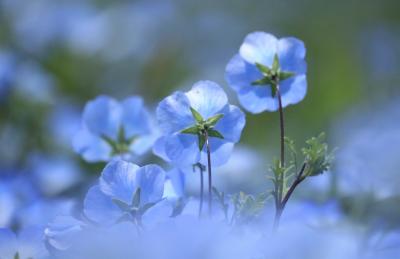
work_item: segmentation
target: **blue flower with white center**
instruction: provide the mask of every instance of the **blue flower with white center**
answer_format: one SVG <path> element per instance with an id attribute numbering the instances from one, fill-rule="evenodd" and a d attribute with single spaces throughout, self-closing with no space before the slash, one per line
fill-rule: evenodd
<path id="1" fill-rule="evenodd" d="M 131 160 L 133 157 L 142 155 L 150 149 L 156 138 L 155 132 L 152 128 L 150 115 L 144 106 L 143 100 L 139 97 L 133 96 L 119 102 L 112 98 L 107 96 L 100 96 L 86 104 L 83 114 L 83 124 L 82 128 L 75 137 L 73 145 L 76 152 L 82 155 L 85 160 L 89 162 L 110 161 L 113 157 L 120 156 Z"/>
<path id="2" fill-rule="evenodd" d="M 157 217 L 151 213 L 169 216 L 173 209 L 163 202 L 164 187 L 166 174 L 162 168 L 156 165 L 148 165 L 140 167 L 132 163 L 120 160 L 110 162 L 105 168 L 99 180 L 99 184 L 92 187 L 87 193 L 84 204 L 84 214 L 91 220 L 97 223 L 105 225 L 111 225 L 121 221 L 131 221 L 139 225 L 148 218 Z M 150 216 L 145 214 L 149 212 Z"/>
<path id="3" fill-rule="evenodd" d="M 205 142 L 205 133 L 209 139 L 213 164 L 216 166 L 226 163 L 232 151 L 234 144 L 239 141 L 243 129 L 245 124 L 245 117 L 242 111 L 238 107 L 228 104 L 228 100 L 226 95 L 222 88 L 216 83 L 209 81 L 200 81 L 195 84 L 190 91 L 186 93 L 178 91 L 162 100 L 157 107 L 157 117 L 163 136 L 155 144 L 153 150 L 163 158 L 168 161 L 177 166 L 182 167 L 199 163 L 207 165 L 207 152 Z"/>
<path id="4" fill-rule="evenodd" d="M 277 111 L 279 107 L 278 93 L 282 99 L 282 107 L 298 103 L 305 97 L 307 90 L 307 85 L 306 76 L 307 66 L 305 60 L 306 49 L 303 42 L 295 38 L 291 37 L 278 39 L 272 35 L 264 32 L 255 32 L 248 35 L 241 46 L 238 54 L 231 59 L 226 68 L 226 79 L 231 88 L 236 91 L 239 100 L 242 106 L 251 113 L 259 113 L 265 111 Z"/>
<path id="5" fill-rule="evenodd" d="M 29 228 L 23 229 L 17 235 L 9 229 L 4 228 L 0 228 L 0 258 L 9 259 L 24 259 L 35 258 L 33 259 L 48 258 L 48 253 L 44 244 L 44 234 L 42 229 L 38 228 Z"/>

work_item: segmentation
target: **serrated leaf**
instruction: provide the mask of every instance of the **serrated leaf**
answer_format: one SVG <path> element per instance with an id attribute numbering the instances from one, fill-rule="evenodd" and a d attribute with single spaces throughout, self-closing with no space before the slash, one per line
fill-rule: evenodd
<path id="1" fill-rule="evenodd" d="M 225 115 L 223 114 L 217 114 L 207 119 L 206 124 L 206 125 L 211 126 L 215 126 L 218 121 Z"/>
<path id="2" fill-rule="evenodd" d="M 260 63 L 255 63 L 256 66 L 262 74 L 266 75 L 270 75 L 271 73 L 271 69 L 264 65 Z"/>
<path id="3" fill-rule="evenodd" d="M 190 109 L 193 116 L 196 121 L 196 122 L 200 123 L 204 121 L 204 120 L 201 114 L 193 108 L 191 106 Z"/>
<path id="4" fill-rule="evenodd" d="M 191 134 L 195 135 L 199 134 L 199 130 L 197 126 L 192 126 L 190 127 L 189 127 L 185 129 L 184 129 L 180 132 L 186 134 Z"/>
<path id="5" fill-rule="evenodd" d="M 221 138 L 219 139 L 224 139 L 223 135 L 217 131 L 213 129 L 210 129 L 207 131 L 209 136 L 212 137 Z"/>
<path id="6" fill-rule="evenodd" d="M 202 151 L 205 144 L 205 136 L 202 134 L 198 134 L 199 150 Z"/>
<path id="7" fill-rule="evenodd" d="M 121 210 L 125 211 L 129 211 L 131 208 L 131 206 L 123 201 L 114 198 L 113 200 L 112 198 L 113 203 L 117 205 Z"/>
<path id="8" fill-rule="evenodd" d="M 137 188 L 134 195 L 133 194 L 132 203 L 132 207 L 137 208 L 139 208 L 140 204 L 141 196 L 141 189 L 139 188 Z"/>

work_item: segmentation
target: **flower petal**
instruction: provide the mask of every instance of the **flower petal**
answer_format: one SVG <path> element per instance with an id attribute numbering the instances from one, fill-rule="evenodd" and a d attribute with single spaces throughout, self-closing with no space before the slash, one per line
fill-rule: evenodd
<path id="1" fill-rule="evenodd" d="M 216 167 L 220 166 L 224 164 L 228 161 L 231 154 L 233 150 L 234 144 L 230 142 L 227 142 L 223 140 L 215 138 L 210 138 L 211 160 L 212 167 Z M 208 164 L 206 148 L 205 147 L 201 153 L 201 158 L 200 163 L 204 165 Z"/>
<path id="2" fill-rule="evenodd" d="M 185 94 L 181 92 L 175 92 L 175 93 L 167 97 L 159 103 L 156 113 L 158 122 L 161 129 L 165 134 L 171 134 L 179 131 L 195 123 L 195 122 L 190 111 L 190 105 L 189 100 Z"/>
<path id="3" fill-rule="evenodd" d="M 74 136 L 73 143 L 73 147 L 76 153 L 80 154 L 87 162 L 91 162 L 108 161 L 111 157 L 112 149 L 109 144 L 104 141 L 103 139 L 96 135 L 94 135 L 86 129 L 82 129 Z"/>
<path id="4" fill-rule="evenodd" d="M 48 255 L 47 249 L 44 244 L 44 231 L 42 228 L 32 227 L 22 229 L 18 236 L 18 251 L 20 258 L 43 258 Z"/>
<path id="5" fill-rule="evenodd" d="M 169 162 L 170 162 L 170 160 L 167 155 L 166 152 L 165 148 L 166 146 L 166 141 L 167 137 L 164 136 L 157 139 L 153 146 L 153 153 L 157 156 L 163 159 L 164 161 Z"/>
<path id="6" fill-rule="evenodd" d="M 15 254 L 18 252 L 18 248 L 17 239 L 15 233 L 8 229 L 4 228 L 0 228 L 0 258 L 14 258 Z"/>
<path id="7" fill-rule="evenodd" d="M 142 206 L 148 203 L 157 202 L 162 198 L 164 190 L 164 183 L 166 174 L 162 168 L 156 165 L 146 165 L 137 170 L 136 176 L 136 180 L 139 187 L 141 191 L 140 202 Z"/>
<path id="8" fill-rule="evenodd" d="M 192 165 L 198 162 L 200 158 L 200 154 L 198 144 L 197 136 L 193 135 L 183 134 L 175 134 L 167 137 L 165 141 L 165 146 L 166 154 L 173 164 L 179 167 L 182 166 Z"/>
<path id="9" fill-rule="evenodd" d="M 116 161 L 113 161 L 108 164 L 103 171 L 101 176 L 99 185 L 102 192 L 111 198 L 115 198 L 120 200 L 126 203 L 131 204 L 133 196 L 136 190 L 137 186 L 136 177 L 139 166 L 135 165 L 135 164 L 120 160 Z"/>
<path id="10" fill-rule="evenodd" d="M 307 91 L 307 84 L 306 77 L 303 73 L 303 75 L 293 77 L 293 78 L 286 80 L 281 83 L 282 95 L 282 103 L 283 107 L 285 107 L 292 104 L 296 104 L 304 99 L 305 96 Z"/>
<path id="11" fill-rule="evenodd" d="M 221 111 L 228 102 L 227 96 L 224 91 L 219 85 L 214 82 L 210 81 L 200 81 L 193 85 L 192 89 L 188 92 L 186 94 L 190 102 L 190 106 L 200 113 L 204 119 L 206 119 L 213 116 L 217 113 Z"/>
<path id="12" fill-rule="evenodd" d="M 100 96 L 95 99 L 87 103 L 84 109 L 83 116 L 83 121 L 90 132 L 96 135 L 100 136 L 104 135 L 110 138 L 115 139 L 117 138 L 120 126 L 122 113 L 122 109 L 119 103 L 115 100 L 107 96 Z"/>
<path id="13" fill-rule="evenodd" d="M 277 51 L 278 40 L 273 35 L 263 32 L 254 32 L 247 35 L 243 43 L 240 48 L 239 52 L 242 58 L 248 62 L 252 64 L 259 63 L 269 67 L 271 67 L 275 55 Z"/>
<path id="14" fill-rule="evenodd" d="M 241 104 L 245 109 L 252 113 L 259 113 L 267 110 L 270 111 L 274 111 L 278 110 L 278 102 L 277 98 L 273 98 L 271 88 L 268 86 L 261 86 L 257 87 L 251 86 L 253 87 L 247 87 L 238 92 L 238 97 Z"/>
<path id="15" fill-rule="evenodd" d="M 122 121 L 125 132 L 125 136 L 128 138 L 137 135 L 150 133 L 151 129 L 150 120 L 150 116 L 144 106 L 142 98 L 134 96 L 124 100 L 121 104 L 123 109 L 122 116 Z"/>
<path id="16" fill-rule="evenodd" d="M 236 91 L 240 91 L 244 87 L 254 87 L 251 83 L 264 77 L 263 76 L 256 66 L 247 62 L 238 54 L 230 60 L 226 68 L 225 74 L 225 78 L 228 83 L 232 89 Z"/>
<path id="17" fill-rule="evenodd" d="M 122 215 L 122 211 L 118 208 L 116 204 L 114 204 L 111 198 L 102 192 L 99 185 L 96 185 L 89 189 L 88 193 L 86 195 L 84 202 L 84 214 L 91 220 L 97 223 L 103 224 L 110 225 L 116 222 Z"/>
<path id="18" fill-rule="evenodd" d="M 286 71 L 294 72 L 297 74 L 302 74 L 306 73 L 307 67 L 306 63 L 304 59 L 305 58 L 306 50 L 303 42 L 293 37 L 288 37 L 286 38 L 281 38 L 278 43 L 278 53 L 281 70 Z"/>
<path id="19" fill-rule="evenodd" d="M 228 105 L 223 111 L 224 116 L 223 116 L 220 120 L 215 127 L 215 129 L 223 135 L 224 139 L 225 140 L 231 142 L 235 142 L 234 143 L 239 141 L 241 134 L 242 131 L 245 125 L 245 116 L 243 112 L 237 107 L 233 105 Z"/>

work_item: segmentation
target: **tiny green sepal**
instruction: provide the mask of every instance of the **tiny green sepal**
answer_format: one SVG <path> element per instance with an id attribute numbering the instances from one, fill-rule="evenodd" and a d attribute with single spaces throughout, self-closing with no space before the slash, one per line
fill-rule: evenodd
<path id="1" fill-rule="evenodd" d="M 199 134 L 199 130 L 197 126 L 192 126 L 190 127 L 189 127 L 185 129 L 182 130 L 181 133 L 188 134 L 192 134 L 196 135 Z"/>
<path id="2" fill-rule="evenodd" d="M 196 121 L 196 122 L 200 123 L 204 121 L 204 120 L 201 114 L 193 108 L 191 106 L 190 108 L 191 112 Z"/>
<path id="3" fill-rule="evenodd" d="M 255 63 L 256 66 L 260 71 L 262 73 L 265 75 L 270 75 L 271 73 L 271 69 L 264 65 L 260 63 Z"/>
<path id="4" fill-rule="evenodd" d="M 216 115 L 215 115 L 207 119 L 206 124 L 208 126 L 215 126 L 218 121 L 225 115 L 221 114 L 218 114 Z"/>
<path id="5" fill-rule="evenodd" d="M 264 77 L 264 78 L 257 80 L 251 83 L 252 85 L 257 86 L 272 85 L 272 83 L 273 83 L 269 77 Z"/>
<path id="6" fill-rule="evenodd" d="M 279 75 L 279 80 L 282 81 L 292 77 L 296 74 L 295 73 L 284 71 L 282 72 L 280 72 Z"/>
<path id="7" fill-rule="evenodd" d="M 199 148 L 199 149 L 201 152 L 203 148 L 205 144 L 205 142 L 206 140 L 204 135 L 202 134 L 198 134 Z"/>
<path id="8" fill-rule="evenodd" d="M 224 139 L 223 135 L 219 132 L 213 129 L 209 129 L 208 131 L 208 135 L 211 137 L 215 137 L 217 138 Z"/>
<path id="9" fill-rule="evenodd" d="M 272 66 L 272 71 L 275 72 L 279 71 L 280 67 L 279 60 L 277 53 L 276 55 L 275 53 L 274 58 Z"/>
<path id="10" fill-rule="evenodd" d="M 141 196 L 141 189 L 139 188 L 138 187 L 132 199 L 132 206 L 135 208 L 139 208 L 140 204 Z"/>

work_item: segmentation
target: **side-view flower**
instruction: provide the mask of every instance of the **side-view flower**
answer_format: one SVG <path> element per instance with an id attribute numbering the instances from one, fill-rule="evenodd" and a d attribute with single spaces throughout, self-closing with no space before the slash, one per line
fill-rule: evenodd
<path id="1" fill-rule="evenodd" d="M 118 156 L 130 159 L 134 156 L 140 156 L 150 149 L 156 139 L 156 135 L 154 127 L 152 127 L 150 115 L 144 105 L 142 98 L 136 96 L 130 97 L 120 102 L 108 96 L 100 96 L 95 99 L 87 103 L 84 109 L 82 119 L 82 128 L 75 137 L 73 142 L 75 151 L 80 154 L 87 162 L 109 161 L 114 157 Z"/>

